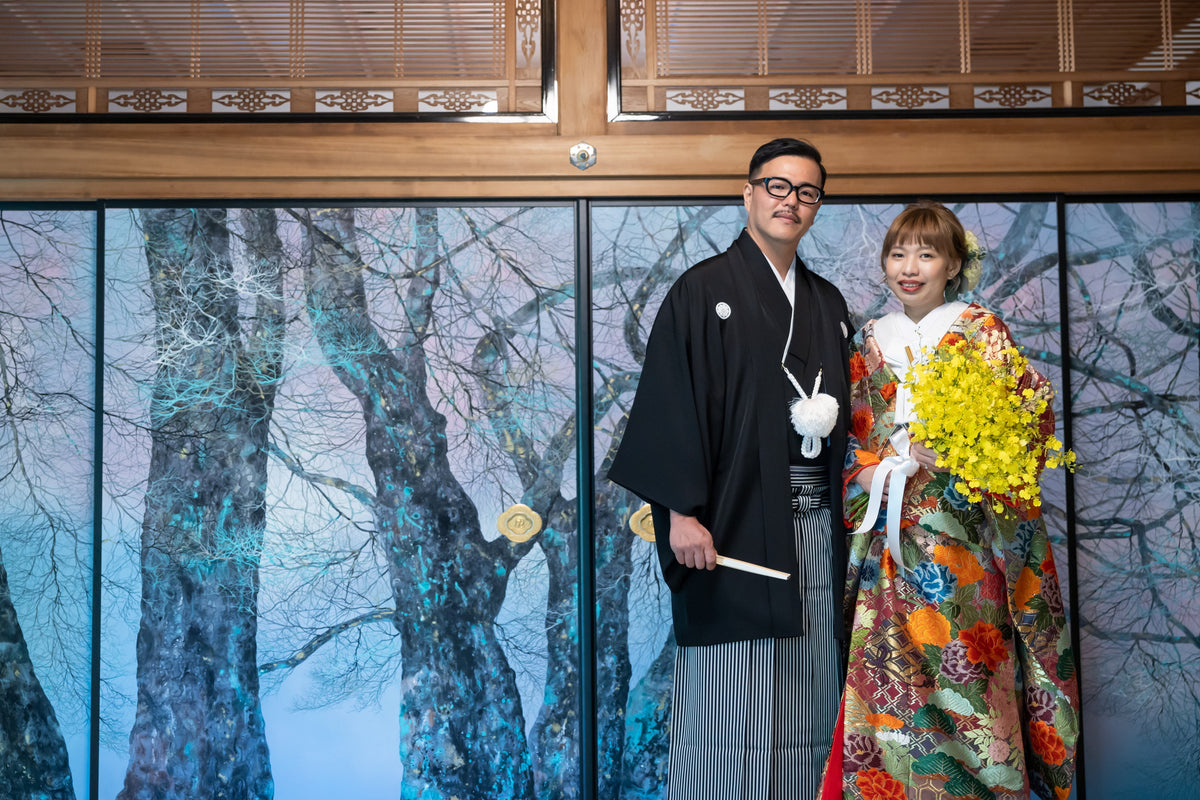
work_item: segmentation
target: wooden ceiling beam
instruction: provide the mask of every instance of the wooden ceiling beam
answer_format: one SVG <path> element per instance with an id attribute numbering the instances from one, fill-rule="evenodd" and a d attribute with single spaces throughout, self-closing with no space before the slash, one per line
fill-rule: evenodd
<path id="1" fill-rule="evenodd" d="M 1200 193 L 1200 115 L 1184 110 L 1172 113 L 1153 110 L 1110 116 L 939 117 L 668 122 L 611 121 L 607 117 L 606 0 L 559 0 L 555 14 L 558 107 L 549 121 L 532 123 L 258 122 L 99 122 L 46 121 L 0 123 L 0 201 L 135 198 L 253 197 L 265 199 L 340 197 L 392 199 L 616 196 L 687 197 L 739 194 L 750 154 L 760 143 L 777 136 L 807 137 L 823 151 L 831 177 L 828 189 L 835 195 L 1027 192 Z M 597 148 L 597 163 L 585 171 L 569 160 L 570 148 L 583 140 Z"/>
<path id="2" fill-rule="evenodd" d="M 503 197 L 519 186 L 522 194 L 553 197 L 606 194 L 615 188 L 641 196 L 709 195 L 714 187 L 737 193 L 750 154 L 763 141 L 783 134 L 807 138 L 822 150 L 831 176 L 830 193 L 906 193 L 936 186 L 970 187 L 974 191 L 1200 191 L 1200 115 L 1150 117 L 959 120 L 832 121 L 715 124 L 608 125 L 607 132 L 585 137 L 597 149 L 597 164 L 581 171 L 569 162 L 569 150 L 579 135 L 564 136 L 551 126 L 509 126 L 446 126 L 216 123 L 0 125 L 0 199 L 72 199 L 56 193 L 66 186 L 88 187 L 87 197 L 124 196 L 125 186 L 160 187 L 152 196 L 187 196 L 204 184 L 216 196 L 245 196 L 249 188 L 262 197 L 310 196 L 321 181 L 349 189 L 354 196 L 464 196 Z"/>

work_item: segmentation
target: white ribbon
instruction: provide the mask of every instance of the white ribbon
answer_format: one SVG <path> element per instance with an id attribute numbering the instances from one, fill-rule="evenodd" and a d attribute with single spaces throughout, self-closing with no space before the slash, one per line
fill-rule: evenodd
<path id="1" fill-rule="evenodd" d="M 876 522 L 882 501 L 884 483 L 888 480 L 888 492 L 889 502 L 886 519 L 887 545 L 898 568 L 904 572 L 904 563 L 901 553 L 899 536 L 904 494 L 907 478 L 918 472 L 919 464 L 910 456 L 910 444 L 907 428 L 900 428 L 889 437 L 898 455 L 885 457 L 877 467 L 872 479 L 868 506 L 862 524 L 854 533 L 863 533 L 872 529 Z"/>

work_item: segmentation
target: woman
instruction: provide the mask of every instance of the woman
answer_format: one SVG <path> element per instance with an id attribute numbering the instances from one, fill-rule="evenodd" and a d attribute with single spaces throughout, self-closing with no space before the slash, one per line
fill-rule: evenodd
<path id="1" fill-rule="evenodd" d="M 982 337 L 993 354 L 1013 344 L 1005 324 L 983 307 L 956 301 L 959 291 L 974 288 L 982 253 L 968 250 L 967 234 L 954 214 L 940 204 L 924 202 L 909 206 L 891 223 L 880 255 L 887 283 L 904 310 L 867 323 L 856 337 L 851 356 L 851 440 L 844 477 L 850 559 L 846 619 L 852 619 L 847 681 L 823 796 L 867 799 L 928 797 L 1023 798 L 1033 789 L 1044 798 L 1066 798 L 1073 778 L 1074 749 L 1078 734 L 1074 663 L 1054 561 L 1037 505 L 1007 500 L 998 513 L 991 495 L 976 504 L 956 490 L 957 478 L 936 466 L 937 454 L 920 443 L 907 441 L 905 424 L 914 420 L 911 400 L 903 383 L 910 362 L 928 350 Z M 875 504 L 884 506 L 875 523 L 863 525 L 873 478 L 887 457 L 908 478 L 877 480 Z M 1030 369 L 1020 376 L 1020 386 L 1041 387 L 1047 379 Z M 884 534 L 889 503 L 902 505 L 891 510 L 899 536 Z M 1041 435 L 1053 433 L 1053 414 L 1048 405 L 1041 420 Z"/>

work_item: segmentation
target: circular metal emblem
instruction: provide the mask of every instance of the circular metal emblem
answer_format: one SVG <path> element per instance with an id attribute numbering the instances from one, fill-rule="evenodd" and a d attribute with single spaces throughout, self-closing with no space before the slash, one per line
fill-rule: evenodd
<path id="1" fill-rule="evenodd" d="M 585 142 L 582 142 L 575 145 L 570 148 L 570 162 L 580 170 L 585 170 L 596 163 L 596 151 L 593 146 Z"/>
<path id="2" fill-rule="evenodd" d="M 647 542 L 655 542 L 655 534 L 653 521 L 649 504 L 646 504 L 632 514 L 629 520 L 629 526 L 634 533 Z"/>
<path id="3" fill-rule="evenodd" d="M 501 514 L 497 522 L 498 531 L 511 541 L 519 543 L 526 541 L 539 532 L 542 526 L 541 516 L 524 504 L 515 504 Z"/>

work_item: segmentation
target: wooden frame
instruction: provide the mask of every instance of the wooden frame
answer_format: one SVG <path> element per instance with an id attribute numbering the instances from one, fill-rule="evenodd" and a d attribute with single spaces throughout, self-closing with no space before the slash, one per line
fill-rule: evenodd
<path id="1" fill-rule="evenodd" d="M 1114 193 L 1200 192 L 1200 108 L 1159 109 L 1113 115 L 891 117 L 667 121 L 609 120 L 606 0 L 557 0 L 557 121 L 465 123 L 329 122 L 71 122 L 47 119 L 0 123 L 0 201 L 31 201 L 112 198 L 441 198 L 714 196 L 739 194 L 750 153 L 765 140 L 781 135 L 806 137 L 822 150 L 831 175 L 829 193 L 863 195 L 1023 192 Z M 596 164 L 583 171 L 570 162 L 570 147 L 584 141 L 597 150 Z"/>

